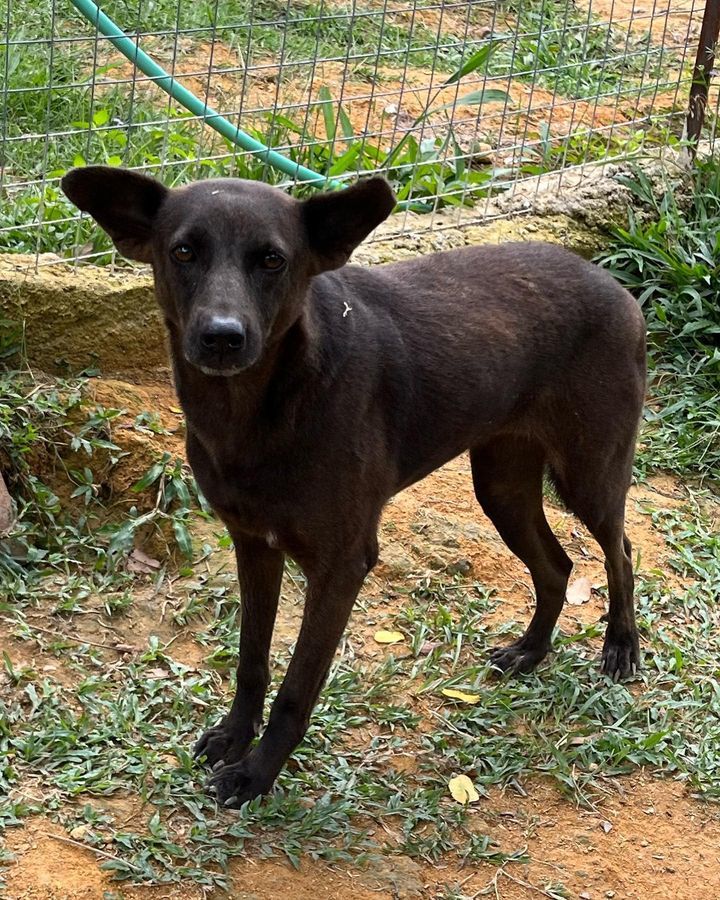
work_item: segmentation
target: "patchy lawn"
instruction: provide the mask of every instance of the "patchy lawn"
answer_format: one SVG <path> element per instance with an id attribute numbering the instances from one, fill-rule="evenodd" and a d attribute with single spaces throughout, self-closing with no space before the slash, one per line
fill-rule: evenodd
<path id="1" fill-rule="evenodd" d="M 35 491 L 34 504 L 24 506 L 16 538 L 0 541 L 6 597 L 0 604 L 4 670 L 0 676 L 0 821 L 5 827 L 5 889 L 12 900 L 194 897 L 331 897 L 550 897 L 697 898 L 696 872 L 713 897 L 720 885 L 720 750 L 717 598 L 720 587 L 719 500 L 707 489 L 674 476 L 651 474 L 631 489 L 627 526 L 636 552 L 638 614 L 646 662 L 641 678 L 614 685 L 597 671 L 606 601 L 605 574 L 597 546 L 573 517 L 548 499 L 549 520 L 576 564 L 573 580 L 585 579 L 561 618 L 555 652 L 535 674 L 497 682 L 487 677 L 487 649 L 520 632 L 533 607 L 528 574 L 504 546 L 474 500 L 467 458 L 461 457 L 391 502 L 383 519 L 380 564 L 365 586 L 306 738 L 279 779 L 276 793 L 235 813 L 217 809 L 190 754 L 193 742 L 230 702 L 239 610 L 231 547 L 222 527 L 193 503 L 192 480 L 171 456 L 181 451 L 182 423 L 170 388 L 96 381 L 19 387 L 6 424 L 29 412 L 34 424 L 24 456 L 33 463 L 13 488 Z M 292 565 L 287 572 L 273 652 L 275 689 L 284 670 L 300 620 L 302 577 Z M 452 799 L 447 782 L 458 773 L 468 776 L 481 796 L 467 808 Z M 397 644 L 377 643 L 380 629 L 400 632 Z M 45 495 L 33 481 L 32 467 L 44 474 Z M 164 448 L 171 453 L 165 464 L 152 464 Z M 192 536 L 191 562 L 180 555 Z"/>

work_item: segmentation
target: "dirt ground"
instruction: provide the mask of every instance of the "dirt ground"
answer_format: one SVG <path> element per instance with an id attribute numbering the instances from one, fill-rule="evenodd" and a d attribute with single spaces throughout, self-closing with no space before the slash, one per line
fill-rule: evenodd
<path id="1" fill-rule="evenodd" d="M 525 786 L 524 794 L 494 789 L 473 808 L 473 824 L 493 835 L 502 850 L 526 845 L 531 863 L 502 866 L 445 864 L 425 865 L 405 857 L 390 857 L 364 869 L 303 861 L 298 871 L 280 862 L 245 858 L 230 865 L 236 888 L 230 896 L 244 900 L 327 897 L 337 900 L 444 896 L 441 885 L 456 883 L 465 897 L 488 895 L 509 900 L 553 895 L 538 885 L 561 881 L 571 897 L 700 900 L 720 897 L 720 810 L 691 797 L 680 782 L 657 779 L 643 772 L 608 781 L 606 798 L 593 810 L 577 808 L 539 777 Z M 348 631 L 357 655 L 372 659 L 390 651 L 372 641 L 373 632 L 389 623 L 402 600 L 396 589 L 415 573 L 462 563 L 480 582 L 498 587 L 504 600 L 492 615 L 502 619 L 528 619 L 533 605 L 525 569 L 505 547 L 473 498 L 468 459 L 464 455 L 390 502 L 383 521 L 380 562 L 362 594 L 391 599 L 368 614 L 357 610 Z M 6 870 L 7 900 L 189 900 L 226 895 L 194 886 L 120 886 L 98 867 L 108 853 L 89 849 L 50 821 L 35 818 L 7 831 L 7 847 L 16 857 Z M 101 644 L 121 640 L 142 644 L 150 634 L 178 637 L 173 652 L 188 665 L 203 666 L 203 649 L 170 625 L 150 591 L 141 589 L 131 610 L 108 631 L 99 616 L 83 615 L 73 622 L 74 635 Z M 628 508 L 628 529 L 645 570 L 662 569 L 667 547 L 652 527 L 649 507 L 671 508 L 682 501 L 681 489 L 669 476 L 633 488 Z M 99 400 L 128 408 L 127 423 L 140 408 L 152 408 L 175 434 L 162 438 L 172 451 L 181 448 L 176 401 L 170 387 L 156 384 L 146 387 L 98 381 L 94 393 Z M 588 577 L 593 585 L 604 583 L 604 571 L 597 547 L 571 514 L 550 506 L 549 521 L 577 564 L 572 578 Z M 64 675 L 54 656 L 47 659 L 8 637 L 0 634 L 15 662 L 50 671 L 61 681 Z M 565 607 L 561 627 L 596 621 L 604 611 L 602 599 L 593 592 L 587 604 Z M 297 632 L 302 606 L 292 598 L 282 604 L 275 644 L 288 644 Z M 132 433 L 121 418 L 114 429 L 117 441 Z M 411 771 L 418 761 L 409 757 L 396 763 Z"/>
<path id="2" fill-rule="evenodd" d="M 477 808 L 476 817 L 485 819 L 502 844 L 524 839 L 533 860 L 528 867 L 516 865 L 499 870 L 488 865 L 450 868 L 423 866 L 403 857 L 389 859 L 386 865 L 369 866 L 366 871 L 304 862 L 298 872 L 286 864 L 247 859 L 231 866 L 237 888 L 231 895 L 236 900 L 263 900 L 332 898 L 336 900 L 394 900 L 400 898 L 441 896 L 439 886 L 455 879 L 469 898 L 490 885 L 489 895 L 509 900 L 530 900 L 545 893 L 534 885 L 549 881 L 562 881 L 573 898 L 636 900 L 713 900 L 720 895 L 720 823 L 717 810 L 687 798 L 680 784 L 654 780 L 642 774 L 622 781 L 620 792 L 608 798 L 599 811 L 577 810 L 540 782 L 532 786 L 527 797 L 498 792 Z M 188 886 L 120 887 L 96 866 L 100 858 L 85 848 L 68 843 L 65 834 L 50 823 L 36 820 L 23 829 L 12 832 L 9 846 L 17 856 L 17 865 L 9 870 L 7 900 L 104 900 L 104 892 L 120 891 L 124 900 L 199 900 L 208 896 L 201 888 Z"/>
<path id="3" fill-rule="evenodd" d="M 389 857 L 364 869 L 304 861 L 297 871 L 285 863 L 247 858 L 231 863 L 235 900 L 317 899 L 361 900 L 443 896 L 441 886 L 454 881 L 464 897 L 488 896 L 508 900 L 555 897 L 540 885 L 561 881 L 572 898 L 632 900 L 713 900 L 720 896 L 720 809 L 692 797 L 680 782 L 657 779 L 643 771 L 608 782 L 606 796 L 595 810 L 579 809 L 539 777 L 525 786 L 525 794 L 494 789 L 472 809 L 476 826 L 492 834 L 502 848 L 527 847 L 530 864 L 494 865 L 422 864 L 405 857 Z M 461 457 L 390 502 L 382 524 L 380 562 L 363 592 L 368 596 L 392 598 L 370 616 L 355 612 L 348 632 L 359 656 L 372 660 L 390 652 L 373 641 L 374 631 L 390 623 L 403 598 L 389 589 L 428 569 L 462 565 L 480 582 L 497 587 L 505 600 L 492 616 L 527 620 L 533 611 L 527 571 L 504 545 L 474 500 L 467 457 Z M 88 848 L 49 820 L 34 818 L 7 832 L 7 847 L 14 856 L 5 873 L 7 900 L 219 900 L 225 895 L 192 885 L 127 886 L 114 881 L 98 866 L 109 854 Z M 308 77 L 285 81 L 281 99 L 292 111 L 316 99 L 321 86 L 343 84 L 341 101 L 357 133 L 375 134 L 388 146 L 413 123 L 446 73 L 385 68 L 377 84 L 347 79 L 342 63 L 324 62 Z M 650 95 L 635 109 L 608 103 L 564 100 L 541 88 L 514 83 L 509 88 L 514 105 L 511 116 L 500 106 L 485 105 L 479 129 L 476 114 L 456 122 L 458 140 L 486 140 L 484 154 L 502 152 L 549 119 L 554 138 L 585 129 L 620 126 L 647 112 L 674 108 L 676 91 Z M 148 459 L 159 447 L 180 454 L 183 435 L 177 401 L 167 385 L 128 386 L 118 382 L 97 382 L 97 401 L 130 409 L 116 429 L 115 438 L 132 454 L 114 470 L 112 490 L 120 496 L 147 466 Z M 238 91 L 239 60 L 222 45 L 187 45 L 177 56 L 175 71 L 189 87 L 221 109 L 237 108 L 240 98 L 246 111 L 271 109 L 277 101 L 279 71 L 270 64 L 250 73 L 241 95 Z M 77 636 L 105 646 L 111 642 L 144 643 L 150 634 L 176 639 L 173 652 L 188 665 L 203 665 L 202 647 L 172 626 L 150 590 L 141 589 L 127 617 L 108 630 L 100 616 L 85 615 L 72 625 Z M 666 18 L 659 5 L 635 0 L 592 0 L 592 11 L 624 26 L 634 13 L 633 27 L 676 42 L 695 36 L 687 21 L 700 22 L 700 3 L 675 3 Z M 645 570 L 663 568 L 667 546 L 654 530 L 646 507 L 680 504 L 682 492 L 670 477 L 633 488 L 628 509 L 628 531 Z M 557 507 L 549 509 L 549 521 L 576 564 L 573 579 L 588 577 L 593 585 L 606 583 L 599 549 L 573 517 Z M 47 671 L 71 689 L 73 681 L 57 662 L 12 639 L 0 624 L 0 642 L 16 662 Z M 135 412 L 144 409 L 157 411 L 170 434 L 140 442 L 130 424 Z M 296 597 L 281 606 L 275 641 L 287 647 L 297 632 L 302 610 Z M 601 597 L 593 591 L 587 603 L 563 610 L 564 626 L 596 621 L 605 612 Z M 322 118 L 317 110 L 309 131 L 324 138 Z M 112 78 L 130 78 L 130 66 L 115 67 Z M 146 47 L 164 63 L 161 46 L 149 40 Z M 452 88 L 438 96 L 438 104 L 451 98 Z M 434 11 L 421 13 L 432 28 Z M 417 762 L 409 757 L 401 764 L 411 768 Z M 221 564 L 232 565 L 230 552 Z M 446 16 L 444 30 L 454 25 Z"/>

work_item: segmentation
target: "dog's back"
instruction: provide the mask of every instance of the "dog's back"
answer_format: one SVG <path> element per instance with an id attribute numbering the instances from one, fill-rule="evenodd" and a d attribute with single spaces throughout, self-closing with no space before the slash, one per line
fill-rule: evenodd
<path id="1" fill-rule="evenodd" d="M 326 342 L 346 361 L 342 369 L 347 391 L 358 394 L 357 409 L 362 407 L 360 396 L 384 399 L 393 410 L 386 427 L 405 458 L 399 481 L 403 485 L 418 479 L 464 449 L 500 433 L 533 435 L 548 445 L 602 429 L 601 444 L 612 437 L 612 429 L 635 429 L 645 391 L 645 330 L 638 304 L 607 272 L 557 245 L 530 242 L 466 248 L 372 268 L 348 266 L 315 279 L 313 302 L 320 309 Z"/>

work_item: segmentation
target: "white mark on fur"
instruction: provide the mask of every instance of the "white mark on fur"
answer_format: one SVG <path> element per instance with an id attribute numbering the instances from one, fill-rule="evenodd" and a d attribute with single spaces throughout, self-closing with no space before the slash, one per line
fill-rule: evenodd
<path id="1" fill-rule="evenodd" d="M 352 307 L 345 301 L 344 302 L 344 310 L 342 314 L 344 319 L 344 317 L 346 317 L 349 312 L 352 311 Z"/>
<path id="2" fill-rule="evenodd" d="M 279 539 L 277 533 L 273 531 L 269 531 L 266 536 L 266 541 L 269 547 L 275 549 L 279 548 Z"/>

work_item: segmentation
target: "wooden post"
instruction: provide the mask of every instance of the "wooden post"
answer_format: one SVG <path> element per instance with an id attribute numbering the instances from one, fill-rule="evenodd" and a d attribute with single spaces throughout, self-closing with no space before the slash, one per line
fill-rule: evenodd
<path id="1" fill-rule="evenodd" d="M 704 120 L 715 57 L 715 49 L 720 29 L 720 0 L 706 0 L 700 36 L 692 78 L 686 123 L 686 135 L 691 155 L 695 155 Z"/>

